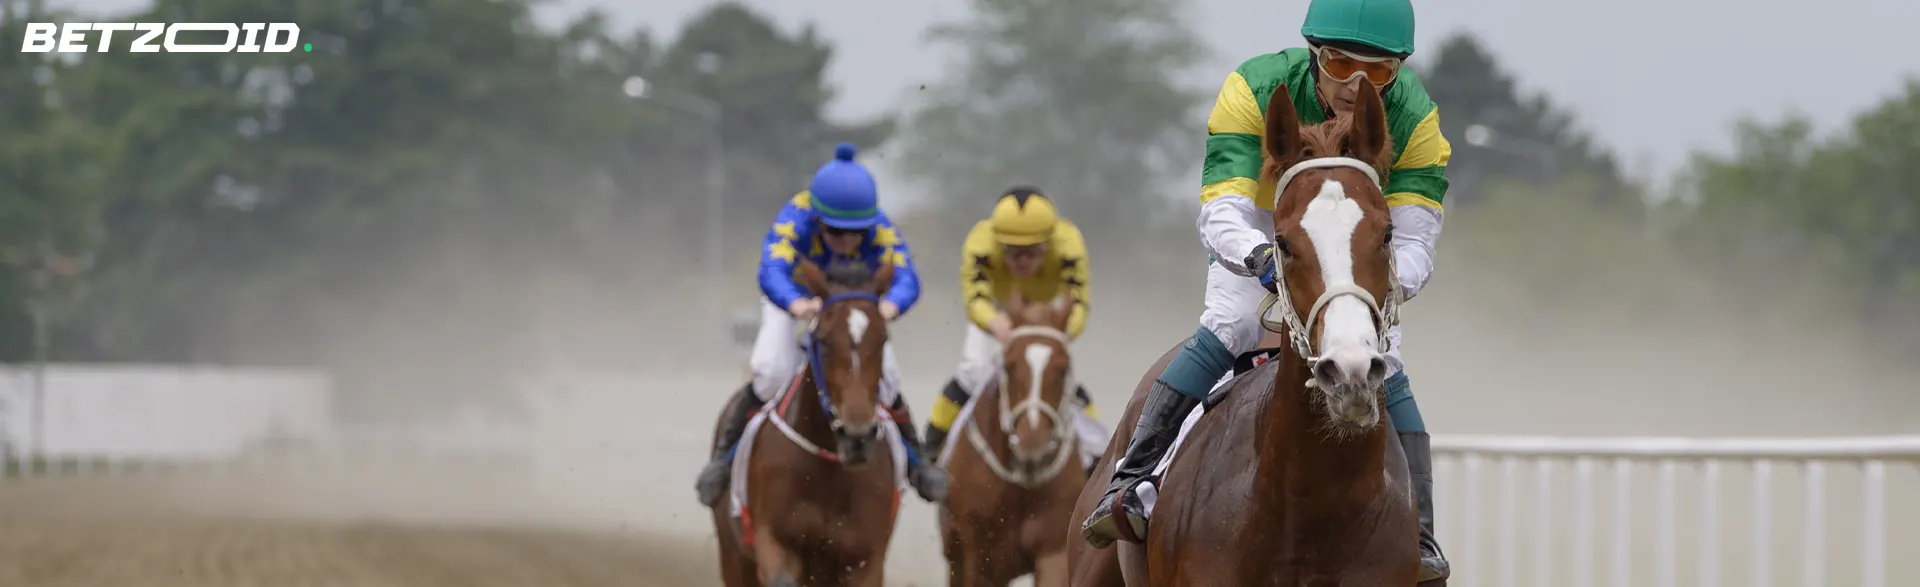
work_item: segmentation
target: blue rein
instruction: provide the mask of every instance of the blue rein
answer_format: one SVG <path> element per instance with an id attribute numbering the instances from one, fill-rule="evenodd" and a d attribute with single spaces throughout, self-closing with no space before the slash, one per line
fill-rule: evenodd
<path id="1" fill-rule="evenodd" d="M 838 415 L 832 405 L 825 378 L 824 361 L 819 334 L 816 327 L 814 332 L 810 332 L 806 351 L 809 364 L 809 375 L 814 381 L 817 398 L 824 413 L 832 420 L 838 420 Z M 844 292 L 827 297 L 823 302 L 820 312 L 824 313 L 825 309 L 839 302 L 849 300 L 864 300 L 878 302 L 880 296 L 867 292 Z"/>

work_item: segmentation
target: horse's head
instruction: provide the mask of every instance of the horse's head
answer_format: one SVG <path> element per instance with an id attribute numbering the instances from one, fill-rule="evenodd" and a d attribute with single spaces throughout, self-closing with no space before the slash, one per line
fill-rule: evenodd
<path id="1" fill-rule="evenodd" d="M 841 462 L 854 467 L 865 463 L 878 443 L 881 413 L 879 391 L 882 378 L 884 349 L 889 336 L 886 321 L 879 309 L 880 298 L 893 283 L 894 267 L 884 263 L 878 271 L 868 271 L 862 263 L 835 264 L 824 270 L 811 262 L 802 262 L 797 269 L 797 282 L 823 298 L 823 306 L 812 323 L 808 337 L 808 360 L 822 409 L 828 416 Z"/>
<path id="2" fill-rule="evenodd" d="M 1065 295 L 1052 302 L 1026 302 L 1016 288 L 1004 308 L 1014 325 L 1003 349 L 1001 378 L 998 395 L 1001 430 L 1006 432 L 1015 467 L 1036 475 L 1044 473 L 1068 452 L 1071 430 L 1063 404 L 1074 385 L 1065 329 L 1071 312 L 1070 300 Z"/>
<path id="3" fill-rule="evenodd" d="M 1387 373 L 1385 332 L 1396 313 L 1399 293 L 1393 276 L 1390 215 L 1382 188 L 1394 154 L 1383 105 L 1377 90 L 1361 88 L 1354 109 L 1316 126 L 1302 128 L 1286 88 L 1275 90 L 1266 114 L 1263 176 L 1277 184 L 1274 216 L 1275 248 L 1282 288 L 1274 307 L 1295 351 L 1310 362 L 1312 377 L 1310 385 L 1321 393 L 1332 426 L 1345 431 L 1369 430 L 1380 423 L 1379 399 Z"/>

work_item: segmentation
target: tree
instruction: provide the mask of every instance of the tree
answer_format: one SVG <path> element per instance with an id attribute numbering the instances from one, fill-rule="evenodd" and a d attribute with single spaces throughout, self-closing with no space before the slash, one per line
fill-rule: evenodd
<path id="1" fill-rule="evenodd" d="M 719 106 L 727 172 L 725 239 L 733 243 L 757 243 L 777 208 L 805 186 L 804 181 L 831 156 L 832 144 L 850 140 L 866 150 L 877 149 L 892 135 L 893 121 L 887 114 L 842 125 L 826 119 L 825 109 L 835 95 L 824 74 L 833 57 L 833 48 L 808 25 L 792 36 L 781 32 L 772 21 L 737 2 L 720 2 L 689 20 L 674 41 L 640 71 L 652 85 Z M 714 139 L 711 122 L 664 104 L 650 110 L 671 120 L 670 132 L 647 141 L 652 161 L 645 186 L 651 194 L 648 209 L 680 220 L 677 225 L 704 229 L 705 188 L 698 183 L 708 158 L 704 143 Z M 747 276 L 744 264 L 758 257 L 729 254 L 723 271 Z M 737 250 L 758 251 L 754 245 L 744 245 Z M 694 231 L 684 230 L 680 238 L 692 237 Z"/>
<path id="2" fill-rule="evenodd" d="M 1845 133 L 1823 139 L 1813 135 L 1811 121 L 1797 115 L 1772 125 L 1747 120 L 1738 127 L 1735 152 L 1724 155 L 1696 153 L 1683 181 L 1690 215 L 1676 230 L 1688 248 L 1716 269 L 1743 282 L 1777 288 L 1796 285 L 1781 282 L 1822 283 L 1840 287 L 1814 292 L 1804 300 L 1812 307 L 1857 308 L 1860 321 L 1876 333 L 1920 347 L 1920 260 L 1920 172 L 1910 162 L 1920 159 L 1920 78 L 1908 80 L 1899 93 L 1855 118 Z"/>
<path id="3" fill-rule="evenodd" d="M 928 32 L 930 40 L 957 45 L 965 56 L 953 75 L 926 89 L 927 105 L 913 116 L 903 155 L 904 169 L 970 216 L 982 214 L 1001 191 L 1016 183 L 1033 184 L 1048 192 L 1076 222 L 1091 226 L 1151 218 L 1166 205 L 1160 187 L 1175 174 L 1192 170 L 1198 161 L 1200 141 L 1193 114 L 1203 95 L 1173 83 L 1177 73 L 1196 64 L 1205 49 L 1181 18 L 1181 4 L 1168 0 L 973 0 L 974 15 L 967 21 L 937 25 Z"/>
<path id="4" fill-rule="evenodd" d="M 1441 110 L 1442 133 L 1451 140 L 1455 156 L 1448 172 L 1456 188 L 1453 192 L 1471 198 L 1491 180 L 1522 180 L 1543 188 L 1559 182 L 1568 176 L 1588 176 L 1596 182 L 1594 197 L 1617 200 L 1629 191 L 1613 157 L 1575 126 L 1573 116 L 1554 105 L 1543 93 L 1524 98 L 1513 80 L 1471 34 L 1461 33 L 1442 40 L 1429 67 L 1420 73 L 1429 92 Z M 1467 128 L 1477 124 L 1492 130 L 1495 144 L 1480 147 L 1469 142 Z"/>

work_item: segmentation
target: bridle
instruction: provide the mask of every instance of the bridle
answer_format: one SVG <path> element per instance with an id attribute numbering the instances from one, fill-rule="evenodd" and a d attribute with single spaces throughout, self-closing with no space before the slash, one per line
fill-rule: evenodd
<path id="1" fill-rule="evenodd" d="M 819 320 L 817 316 L 808 322 L 806 351 L 811 378 L 814 382 L 818 400 L 823 411 L 829 418 L 831 428 L 838 433 L 844 426 L 837 411 L 834 407 L 827 385 L 822 343 L 817 329 Z M 831 295 L 823 300 L 819 313 L 823 314 L 827 308 L 839 302 L 851 300 L 862 300 L 878 302 L 879 295 L 863 291 L 854 291 Z"/>
<path id="2" fill-rule="evenodd" d="M 1268 293 L 1259 307 L 1259 318 L 1263 327 L 1269 331 L 1286 333 L 1293 350 L 1310 364 L 1319 358 L 1308 335 L 1310 325 L 1317 323 L 1321 311 L 1332 301 L 1341 297 L 1353 297 L 1365 303 L 1371 312 L 1378 327 L 1377 349 L 1384 354 L 1389 348 L 1388 330 L 1399 324 L 1399 306 L 1405 296 L 1397 278 L 1397 268 L 1390 242 L 1386 240 L 1380 245 L 1386 249 L 1389 290 L 1387 299 L 1383 305 L 1369 292 L 1355 283 L 1332 286 L 1322 293 L 1309 309 L 1304 323 L 1293 305 L 1287 287 L 1278 246 L 1272 250 L 1277 293 Z M 1382 185 L 1379 172 L 1366 162 L 1348 157 L 1319 157 L 1302 161 L 1288 168 L 1279 178 L 1274 196 L 1276 210 L 1279 197 L 1292 180 L 1302 172 L 1313 169 L 1349 168 L 1361 171 L 1378 187 Z M 1277 304 L 1282 310 L 1279 321 L 1269 319 L 1270 311 Z"/>
<path id="3" fill-rule="evenodd" d="M 1000 428 L 1006 436 L 1010 450 L 1018 444 L 1013 431 L 1017 417 L 1029 414 L 1039 414 L 1053 423 L 1053 432 L 1049 445 L 1053 451 L 1053 458 L 1037 470 L 1018 471 L 1002 463 L 978 427 L 970 423 L 966 427 L 967 436 L 970 443 L 991 471 L 1002 480 L 1021 487 L 1032 488 L 1049 482 L 1061 472 L 1076 452 L 1070 444 L 1074 441 L 1073 432 L 1060 405 L 1046 404 L 1038 391 L 1039 382 L 1035 381 L 1035 390 L 1017 404 L 1009 405 L 1009 383 L 1006 366 L 1002 365 L 999 370 L 997 396 Z M 1067 348 L 1070 338 L 1065 332 L 1049 326 L 1029 325 L 1016 328 L 1011 331 L 1003 348 L 1015 348 L 1014 341 L 1029 337 L 1044 338 L 1060 342 L 1063 349 Z M 1072 372 L 1069 366 L 1060 401 L 1064 404 L 1074 386 Z"/>

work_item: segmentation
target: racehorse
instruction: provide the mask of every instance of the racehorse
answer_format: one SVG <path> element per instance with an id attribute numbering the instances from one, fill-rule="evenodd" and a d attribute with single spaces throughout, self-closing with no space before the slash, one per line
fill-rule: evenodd
<path id="1" fill-rule="evenodd" d="M 900 492 L 885 409 L 878 394 L 887 326 L 877 303 L 893 281 L 893 266 L 888 263 L 865 279 L 829 277 L 814 263 L 803 261 L 796 269 L 796 281 L 812 292 L 824 292 L 823 305 L 806 334 L 808 362 L 794 382 L 759 415 L 743 443 L 752 447 L 744 453 L 746 476 L 735 475 L 732 482 L 745 484 L 743 511 L 737 522 L 731 514 L 732 499 L 723 499 L 712 509 L 720 550 L 721 573 L 726 587 L 781 587 L 820 586 L 881 587 L 886 553 L 896 523 Z"/>
<path id="2" fill-rule="evenodd" d="M 1362 87 L 1354 110 L 1317 126 L 1302 128 L 1286 87 L 1273 92 L 1266 113 L 1263 177 L 1278 185 L 1274 217 L 1279 293 L 1260 305 L 1262 325 L 1285 336 L 1283 353 L 1213 392 L 1162 470 L 1144 543 L 1121 542 L 1116 549 L 1096 549 L 1077 539 L 1070 550 L 1074 586 L 1154 585 L 1415 586 L 1421 562 L 1410 473 L 1384 409 L 1384 332 L 1396 321 L 1400 292 L 1393 276 L 1388 207 L 1381 189 L 1393 150 L 1379 94 Z M 1178 347 L 1165 354 L 1142 379 L 1094 478 L 1105 480 L 1130 437 L 1147 390 Z M 1088 483 L 1078 501 L 1073 520 L 1084 519 L 1102 496 L 1104 483 Z"/>
<path id="3" fill-rule="evenodd" d="M 1036 587 L 1065 587 L 1067 579 L 1066 543 L 1070 537 L 1058 531 L 1068 524 L 1074 500 L 1085 478 L 1071 418 L 1074 410 L 1063 405 L 1074 386 L 1066 329 L 1070 312 L 1064 297 L 1053 303 L 1027 303 L 1016 289 L 1005 306 L 1014 326 L 1004 345 L 999 379 L 978 393 L 962 425 L 966 442 L 953 442 L 945 466 L 955 485 L 941 509 L 940 522 L 951 587 L 1004 587 L 1019 575 L 1034 574 Z"/>

